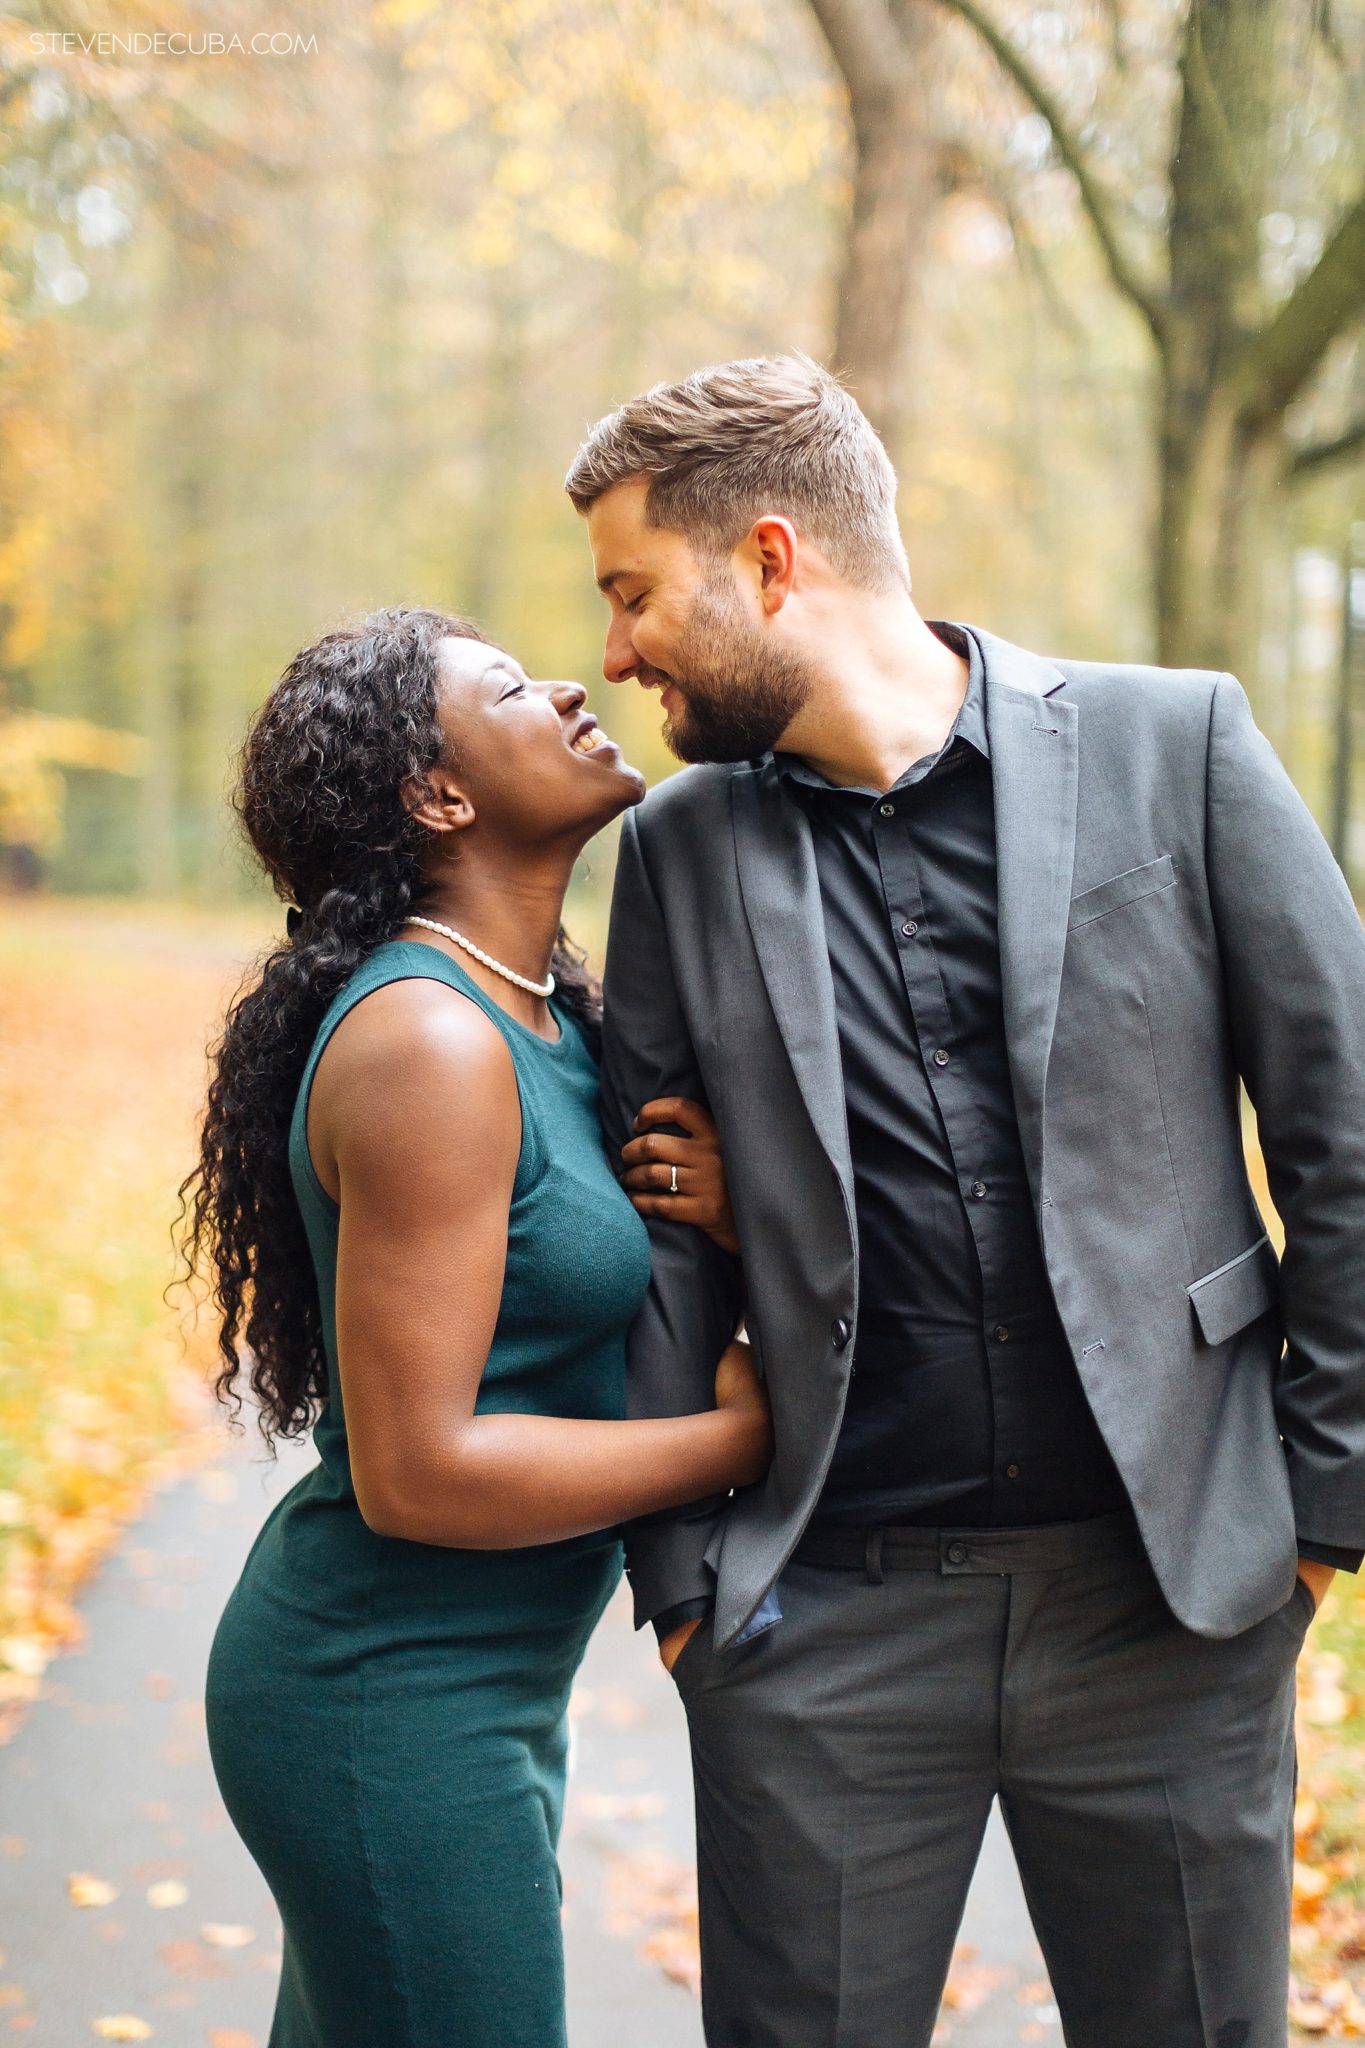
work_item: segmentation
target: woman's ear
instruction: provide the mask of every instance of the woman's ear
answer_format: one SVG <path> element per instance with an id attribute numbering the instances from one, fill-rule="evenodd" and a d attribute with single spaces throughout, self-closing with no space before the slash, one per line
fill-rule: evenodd
<path id="1" fill-rule="evenodd" d="M 401 801 L 408 812 L 433 833 L 448 834 L 465 829 L 475 821 L 474 806 L 448 771 L 438 768 L 425 775 L 409 776 L 400 787 Z"/>

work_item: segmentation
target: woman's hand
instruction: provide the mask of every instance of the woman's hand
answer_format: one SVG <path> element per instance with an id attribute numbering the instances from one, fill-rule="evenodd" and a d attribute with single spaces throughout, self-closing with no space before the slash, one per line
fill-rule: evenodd
<path id="1" fill-rule="evenodd" d="M 754 1365 L 751 1348 L 747 1341 L 737 1339 L 728 1344 L 718 1361 L 715 1378 L 716 1409 L 735 1420 L 742 1430 L 741 1451 L 745 1466 L 732 1481 L 733 1486 L 752 1485 L 762 1478 L 771 1461 L 773 1446 L 771 1416 L 768 1397 Z"/>
<path id="2" fill-rule="evenodd" d="M 674 1097 L 650 1100 L 633 1120 L 637 1135 L 621 1149 L 626 1169 L 622 1181 L 639 1215 L 691 1223 L 705 1232 L 721 1249 L 738 1254 L 739 1248 L 718 1133 L 710 1114 L 694 1100 Z M 655 1128 L 667 1124 L 681 1125 L 688 1135 L 680 1136 Z"/>

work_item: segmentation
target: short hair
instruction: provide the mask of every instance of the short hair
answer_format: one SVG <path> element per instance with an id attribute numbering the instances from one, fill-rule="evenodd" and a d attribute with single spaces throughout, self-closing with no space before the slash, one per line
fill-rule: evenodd
<path id="1" fill-rule="evenodd" d="M 853 397 L 831 373 L 802 353 L 739 359 L 697 370 L 677 384 L 658 383 L 598 422 L 583 442 L 565 479 L 565 490 L 581 513 L 620 482 L 647 476 L 646 523 L 680 531 L 704 554 L 725 556 L 765 512 L 787 516 L 821 548 L 838 574 L 860 589 L 910 588 L 909 568 L 895 513 L 896 475 L 885 448 Z"/>

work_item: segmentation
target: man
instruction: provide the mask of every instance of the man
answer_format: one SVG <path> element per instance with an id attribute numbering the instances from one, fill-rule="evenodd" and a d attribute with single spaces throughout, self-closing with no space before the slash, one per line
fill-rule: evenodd
<path id="1" fill-rule="evenodd" d="M 928 2042 L 991 1799 L 1000 1798 L 1071 2048 L 1274 2048 L 1286 2040 L 1294 1660 L 1333 1567 L 1358 1568 L 1365 1531 L 1365 935 L 1339 870 L 1229 676 L 1041 659 L 974 627 L 926 624 L 912 604 L 888 457 L 849 395 L 804 357 L 729 363 L 646 393 L 595 427 L 567 477 L 611 611 L 604 674 L 661 690 L 671 748 L 690 764 L 624 822 L 607 965 L 606 1118 L 635 1184 L 657 1189 L 653 1288 L 632 1337 L 632 1413 L 694 1409 L 741 1314 L 768 1380 L 777 1450 L 765 1485 L 634 1528 L 628 1549 L 639 1622 L 654 1621 L 690 1716 L 697 1799 L 705 2028 L 711 2048 L 916 2048 Z M 742 1263 L 666 1217 L 672 1174 L 631 1131 L 640 1104 L 668 1093 L 707 1098 L 725 1150 Z M 1278 1268 L 1243 1167 L 1238 1078 L 1249 1092 L 1287 1245 Z"/>

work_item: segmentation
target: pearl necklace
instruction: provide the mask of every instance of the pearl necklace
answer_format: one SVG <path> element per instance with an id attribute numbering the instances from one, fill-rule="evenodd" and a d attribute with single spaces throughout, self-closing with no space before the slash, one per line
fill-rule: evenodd
<path id="1" fill-rule="evenodd" d="M 423 927 L 445 937 L 470 954 L 491 970 L 522 989 L 542 998 L 548 998 L 555 991 L 556 979 L 552 972 L 543 983 L 522 976 L 494 958 L 452 927 L 424 916 L 410 915 L 403 920 L 404 924 Z"/>

